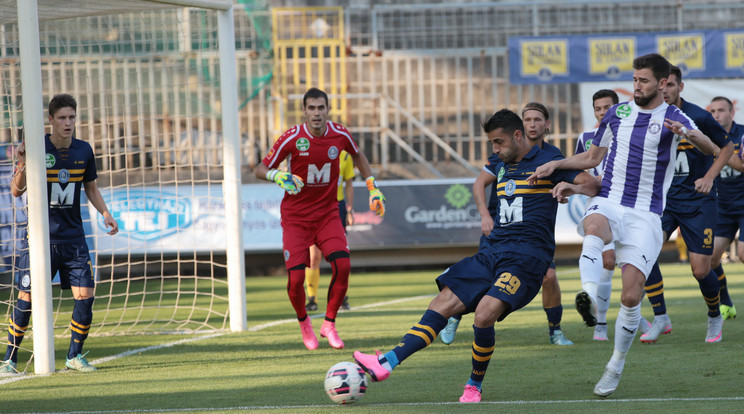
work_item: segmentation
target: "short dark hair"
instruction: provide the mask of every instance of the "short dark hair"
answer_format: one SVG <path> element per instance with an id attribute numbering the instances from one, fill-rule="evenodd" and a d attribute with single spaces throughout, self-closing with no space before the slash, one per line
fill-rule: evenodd
<path id="1" fill-rule="evenodd" d="M 306 101 L 309 99 L 322 98 L 325 100 L 326 106 L 329 106 L 329 102 L 327 94 L 323 91 L 317 88 L 313 87 L 308 90 L 305 94 L 303 98 L 303 107 L 307 106 L 306 105 Z"/>
<path id="2" fill-rule="evenodd" d="M 501 127 L 506 133 L 511 134 L 515 131 L 518 130 L 524 133 L 524 127 L 521 118 L 514 112 L 506 108 L 498 111 L 482 124 L 483 130 L 487 134 Z"/>
<path id="3" fill-rule="evenodd" d="M 74 97 L 68 94 L 56 94 L 50 101 L 48 107 L 48 111 L 49 115 L 53 117 L 56 112 L 61 109 L 65 107 L 70 107 L 76 111 L 77 109 L 77 103 Z"/>
<path id="4" fill-rule="evenodd" d="M 671 70 L 671 65 L 668 60 L 658 53 L 649 54 L 637 57 L 633 61 L 633 67 L 635 70 L 646 69 L 651 69 L 653 74 L 657 81 L 668 77 Z"/>
<path id="5" fill-rule="evenodd" d="M 682 72 L 680 68 L 678 66 L 672 65 L 670 71 L 670 75 L 674 74 L 677 78 L 677 82 L 681 83 L 682 81 Z"/>
<path id="6" fill-rule="evenodd" d="M 528 102 L 524 107 L 522 111 L 522 117 L 524 117 L 524 113 L 529 110 L 535 110 L 542 113 L 544 116 L 546 121 L 549 120 L 549 114 L 548 110 L 544 104 L 537 102 Z"/>
<path id="7" fill-rule="evenodd" d="M 720 101 L 724 101 L 728 104 L 729 108 L 729 111 L 733 111 L 734 107 L 733 103 L 729 98 L 721 96 L 716 96 L 710 101 L 713 102 Z"/>
<path id="8" fill-rule="evenodd" d="M 619 103 L 619 98 L 617 94 L 614 90 L 608 89 L 601 89 L 599 90 L 593 94 L 592 99 L 592 103 L 596 102 L 596 100 L 604 98 L 609 97 L 612 99 L 613 105 Z"/>

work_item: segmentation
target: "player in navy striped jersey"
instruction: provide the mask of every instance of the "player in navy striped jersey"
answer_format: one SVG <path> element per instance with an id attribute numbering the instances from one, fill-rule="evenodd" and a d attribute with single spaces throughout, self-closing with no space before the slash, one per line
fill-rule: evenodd
<path id="1" fill-rule="evenodd" d="M 717 211 L 715 180 L 734 152 L 734 147 L 729 138 L 727 133 L 708 111 L 681 98 L 680 94 L 684 88 L 681 70 L 673 65 L 664 93 L 664 99 L 667 104 L 676 106 L 695 122 L 699 130 L 709 138 L 720 150 L 719 157 L 714 160 L 713 154 L 704 154 L 686 140 L 682 140 L 676 148 L 675 168 L 674 177 L 667 198 L 667 202 L 661 221 L 665 241 L 678 226 L 686 245 L 693 275 L 697 280 L 708 310 L 708 326 L 705 340 L 710 343 L 721 341 L 723 322 L 719 307 L 720 284 L 716 275 L 711 266 Z M 671 332 L 672 325 L 666 310 L 663 292 L 663 279 L 657 262 L 648 277 L 645 287 L 646 294 L 654 310 L 654 320 L 650 329 L 640 337 L 641 342 L 648 343 L 656 342 L 660 335 Z"/>
<path id="2" fill-rule="evenodd" d="M 720 310 L 724 319 L 732 319 L 736 317 L 736 309 L 732 302 L 727 287 L 726 276 L 721 261 L 724 252 L 739 231 L 739 239 L 737 255 L 740 260 L 744 261 L 744 173 L 744 166 L 741 159 L 741 144 L 744 137 L 744 126 L 734 122 L 735 112 L 733 102 L 725 97 L 719 96 L 713 98 L 708 108 L 713 116 L 727 132 L 735 147 L 735 153 L 716 179 L 718 208 L 718 215 L 716 224 L 714 246 L 711 265 L 719 280 L 721 301 Z"/>
<path id="3" fill-rule="evenodd" d="M 53 97 L 48 106 L 49 118 L 53 133 L 45 135 L 46 166 L 50 240 L 51 276 L 59 272 L 62 289 L 71 289 L 74 300 L 72 319 L 70 324 L 71 340 L 66 362 L 68 368 L 83 372 L 96 371 L 95 367 L 90 365 L 82 353 L 83 344 L 91 326 L 95 284 L 81 216 L 81 190 L 84 190 L 89 201 L 102 215 L 110 235 L 118 233 L 118 225 L 109 212 L 96 184 L 97 172 L 93 150 L 88 143 L 74 137 L 77 103 L 71 95 L 61 94 Z M 31 281 L 29 271 L 28 240 L 19 258 L 16 274 L 16 285 L 19 290 L 18 300 L 10 322 L 8 338 L 9 343 L 0 372 L 11 373 L 16 371 L 18 347 L 23 339 L 31 316 Z M 15 174 L 11 184 L 11 192 L 18 198 L 26 192 L 25 147 L 23 142 L 19 147 Z"/>
<path id="4" fill-rule="evenodd" d="M 583 289 L 576 295 L 577 308 L 588 325 L 596 324 L 595 301 L 599 279 L 603 269 L 601 258 L 603 247 L 610 242 L 615 242 L 617 261 L 622 270 L 622 283 L 621 308 L 616 322 L 613 354 L 594 390 L 595 395 L 605 397 L 616 391 L 624 367 L 626 356 L 638 329 L 641 316 L 640 304 L 646 279 L 662 247 L 661 215 L 674 171 L 673 152 L 681 137 L 701 147 L 708 153 L 713 153 L 713 145 L 681 110 L 665 103 L 662 96 L 671 68 L 669 62 L 658 53 L 637 57 L 633 62 L 634 101 L 614 105 L 603 118 L 588 151 L 565 159 L 548 163 L 538 168 L 528 180 L 533 181 L 548 176 L 557 168 L 584 169 L 596 167 L 607 156 L 600 193 L 588 203 L 586 212 L 578 227 L 579 233 L 585 236 L 579 265 Z"/>
<path id="5" fill-rule="evenodd" d="M 561 157 L 531 145 L 525 137 L 521 119 L 514 112 L 504 109 L 494 115 L 482 125 L 500 161 L 487 167 L 498 181 L 496 189 L 499 197 L 497 220 L 491 233 L 476 255 L 463 259 L 446 270 L 436 279 L 440 293 L 430 303 L 421 320 L 406 333 L 398 345 L 385 354 L 369 355 L 358 351 L 353 354 L 357 363 L 371 375 L 373 381 L 385 381 L 396 366 L 414 353 L 428 346 L 445 326 L 449 317 L 457 313 L 475 312 L 472 352 L 472 370 L 460 402 L 479 402 L 481 398 L 481 385 L 491 358 L 496 349 L 494 324 L 527 304 L 536 296 L 554 254 L 554 237 L 557 201 L 565 202 L 568 196 L 577 193 L 595 195 L 600 184 L 586 172 L 558 170 L 531 186 L 525 181 L 539 165 Z"/>

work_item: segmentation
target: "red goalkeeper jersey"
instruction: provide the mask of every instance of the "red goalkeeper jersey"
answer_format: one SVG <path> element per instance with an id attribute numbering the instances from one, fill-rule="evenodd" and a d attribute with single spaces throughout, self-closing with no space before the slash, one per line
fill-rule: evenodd
<path id="1" fill-rule="evenodd" d="M 308 130 L 306 124 L 296 125 L 288 130 L 278 139 L 262 162 L 269 168 L 276 168 L 286 158 L 288 171 L 302 178 L 304 186 L 298 195 L 285 194 L 281 205 L 281 220 L 309 222 L 317 221 L 329 214 L 338 214 L 337 190 L 339 171 L 339 157 L 342 150 L 346 150 L 350 155 L 358 154 L 358 148 L 349 131 L 341 125 L 328 120 L 325 134 L 320 137 L 313 136 Z"/>

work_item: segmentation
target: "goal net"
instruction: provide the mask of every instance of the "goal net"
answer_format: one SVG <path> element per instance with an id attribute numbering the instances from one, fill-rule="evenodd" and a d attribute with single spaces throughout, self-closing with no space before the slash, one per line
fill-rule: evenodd
<path id="1" fill-rule="evenodd" d="M 90 336 L 143 333 L 188 333 L 229 329 L 230 325 L 228 244 L 237 242 L 230 235 L 230 213 L 237 214 L 225 201 L 223 183 L 237 178 L 226 176 L 225 164 L 233 161 L 224 155 L 224 111 L 236 112 L 238 108 L 222 108 L 221 82 L 231 82 L 232 91 L 236 90 L 235 76 L 221 81 L 218 33 L 218 11 L 161 4 L 174 2 L 117 2 L 121 4 L 135 4 L 135 11 L 122 9 L 115 1 L 67 1 L 52 19 L 45 19 L 43 5 L 39 9 L 42 91 L 44 108 L 54 94 L 67 93 L 75 97 L 78 105 L 75 137 L 89 142 L 94 149 L 98 174 L 97 184 L 112 215 L 119 222 L 120 234 L 109 236 L 101 215 L 84 199 L 83 216 L 96 279 L 94 314 Z M 18 292 L 12 273 L 26 232 L 27 206 L 9 193 L 15 158 L 13 150 L 21 140 L 43 140 L 43 136 L 22 136 L 24 127 L 18 23 L 5 21 L 0 28 L 0 98 L 3 102 L 0 117 L 0 222 L 2 261 L 0 265 L 0 314 L 6 323 L 14 309 Z M 54 336 L 67 338 L 73 304 L 69 290 L 60 290 L 57 274 L 52 290 Z M 19 361 L 26 361 L 32 344 L 33 321 L 22 345 Z M 75 5 L 87 7 L 97 7 L 89 17 L 64 16 Z M 0 0 L 0 10 L 14 8 L 17 2 Z M 4 323 L 2 337 L 8 334 Z M 242 267 L 242 252 L 237 268 Z"/>

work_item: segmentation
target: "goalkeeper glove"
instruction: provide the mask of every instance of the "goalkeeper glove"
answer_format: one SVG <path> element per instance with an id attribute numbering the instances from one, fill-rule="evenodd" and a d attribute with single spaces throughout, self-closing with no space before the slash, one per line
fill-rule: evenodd
<path id="1" fill-rule="evenodd" d="M 290 195 L 294 195 L 299 193 L 304 185 L 303 180 L 299 176 L 286 172 L 281 171 L 274 169 L 272 169 L 267 172 L 266 176 L 267 180 L 274 181 L 284 190 Z"/>
<path id="2" fill-rule="evenodd" d="M 371 176 L 366 179 L 366 184 L 369 191 L 370 192 L 369 203 L 370 210 L 380 217 L 384 217 L 385 211 L 385 207 L 384 203 L 386 199 L 375 183 L 374 177 Z"/>

